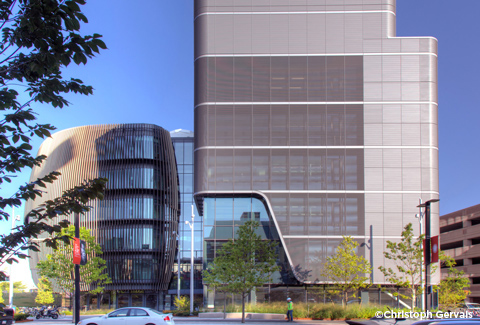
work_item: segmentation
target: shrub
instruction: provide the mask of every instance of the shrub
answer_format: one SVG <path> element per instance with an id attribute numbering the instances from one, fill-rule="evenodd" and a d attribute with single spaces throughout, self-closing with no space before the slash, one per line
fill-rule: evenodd
<path id="1" fill-rule="evenodd" d="M 176 307 L 178 312 L 185 312 L 190 310 L 190 301 L 188 297 L 186 296 L 181 296 L 179 299 L 176 295 L 174 298 L 174 304 Z"/>
<path id="2" fill-rule="evenodd" d="M 24 313 L 16 313 L 14 316 L 14 320 L 17 321 L 26 320 L 28 316 L 28 314 Z"/>

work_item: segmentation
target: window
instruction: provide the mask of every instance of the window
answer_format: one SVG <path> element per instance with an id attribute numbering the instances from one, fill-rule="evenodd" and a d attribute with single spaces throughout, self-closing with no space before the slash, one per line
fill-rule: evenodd
<path id="1" fill-rule="evenodd" d="M 141 309 L 130 309 L 129 317 L 130 316 L 149 316 L 149 314 L 145 311 Z"/>
<path id="2" fill-rule="evenodd" d="M 117 310 L 109 314 L 108 317 L 123 317 L 127 316 L 129 309 L 119 309 L 121 310 Z"/>

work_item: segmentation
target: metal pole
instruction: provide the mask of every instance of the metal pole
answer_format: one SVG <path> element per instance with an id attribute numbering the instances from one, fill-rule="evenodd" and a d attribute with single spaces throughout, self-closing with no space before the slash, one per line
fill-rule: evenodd
<path id="1" fill-rule="evenodd" d="M 426 201 L 428 202 L 425 202 L 425 245 L 426 247 L 424 249 L 426 253 L 425 256 L 425 309 L 427 312 L 429 308 L 428 293 L 428 276 L 430 269 L 430 239 L 431 235 L 430 218 L 430 201 Z"/>
<path id="2" fill-rule="evenodd" d="M 181 283 L 180 278 L 180 246 L 181 238 L 178 233 L 177 236 L 179 245 L 178 243 L 177 265 L 177 298 L 180 299 L 180 287 Z"/>
<path id="3" fill-rule="evenodd" d="M 78 324 L 80 320 L 80 271 L 79 266 L 77 263 L 75 266 L 75 309 L 74 320 L 74 324 Z M 79 238 L 79 217 L 78 213 L 74 214 L 75 236 L 77 238 Z"/>
<path id="4" fill-rule="evenodd" d="M 425 311 L 425 300 L 423 295 L 426 295 L 426 289 L 424 288 L 423 277 L 423 262 L 424 264 L 423 258 L 423 254 L 422 256 L 422 260 L 420 264 L 420 287 L 423 291 L 422 298 L 420 299 L 421 301 L 421 307 L 422 311 Z M 421 207 L 419 207 L 419 231 L 420 237 L 422 234 L 422 227 L 423 215 L 421 209 Z M 422 203 L 422 199 L 420 197 L 419 199 L 419 205 L 423 204 Z M 423 251 L 423 247 L 422 245 L 422 249 Z"/>
<path id="5" fill-rule="evenodd" d="M 190 228 L 191 228 L 191 262 L 190 287 L 190 313 L 193 314 L 194 304 L 194 207 L 192 203 L 192 212 Z"/>
<path id="6" fill-rule="evenodd" d="M 9 290 L 9 307 L 12 308 L 13 306 L 13 263 L 9 266 Z M 12 216 L 11 214 L 12 221 L 11 230 L 11 234 L 13 234 L 13 230 L 15 226 L 15 222 L 16 218 L 15 217 L 14 206 L 12 206 Z"/>

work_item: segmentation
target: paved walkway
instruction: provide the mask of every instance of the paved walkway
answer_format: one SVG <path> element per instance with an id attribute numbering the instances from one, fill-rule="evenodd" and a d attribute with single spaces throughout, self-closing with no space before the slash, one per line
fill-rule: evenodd
<path id="1" fill-rule="evenodd" d="M 187 317 L 174 317 L 175 324 L 185 324 L 192 325 L 199 324 L 203 325 L 205 324 L 224 325 L 241 324 L 241 319 L 227 319 L 209 318 Z M 52 320 L 54 319 L 46 319 L 34 320 L 30 322 L 22 323 L 28 325 L 32 324 L 51 325 L 72 325 L 72 316 L 68 316 L 63 319 Z M 297 320 L 293 322 L 294 324 L 315 325 L 342 325 L 347 324 L 343 321 L 330 321 L 308 320 Z M 276 320 L 246 320 L 246 324 L 251 325 L 283 324 L 288 322 L 284 322 Z M 95 316 L 81 316 L 81 320 L 87 319 Z"/>

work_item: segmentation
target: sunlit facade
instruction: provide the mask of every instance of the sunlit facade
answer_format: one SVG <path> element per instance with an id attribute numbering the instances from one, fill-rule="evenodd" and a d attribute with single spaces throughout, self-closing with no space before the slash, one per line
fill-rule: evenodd
<path id="1" fill-rule="evenodd" d="M 163 308 L 165 295 L 169 284 L 177 246 L 175 234 L 178 230 L 178 225 L 180 210 L 180 200 L 177 171 L 174 151 L 169 132 L 155 125 L 147 124 L 122 124 L 118 125 L 97 125 L 71 128 L 54 134 L 42 144 L 38 153 L 48 157 L 45 163 L 32 170 L 31 181 L 54 170 L 61 172 L 59 179 L 51 185 L 47 186 L 45 196 L 36 200 L 27 202 L 26 211 L 32 210 L 46 200 L 60 195 L 65 190 L 79 184 L 84 180 L 99 177 L 109 178 L 104 200 L 91 202 L 92 210 L 80 218 L 80 226 L 90 229 L 102 248 L 103 253 L 101 257 L 106 260 L 107 272 L 113 282 L 106 286 L 104 294 L 91 298 L 87 303 L 93 307 L 126 306 L 145 306 L 155 308 Z M 30 264 L 34 280 L 38 282 L 37 262 L 44 259 L 50 251 L 43 247 L 40 253 L 31 252 Z"/>
<path id="2" fill-rule="evenodd" d="M 223 3 L 213 0 L 195 0 L 195 198 L 204 220 L 205 238 L 204 262 L 212 261 L 223 241 L 234 236 L 235 229 L 245 216 L 256 218 L 257 214 L 269 225 L 268 237 L 278 241 L 281 248 L 278 262 L 288 267 L 292 275 L 279 278 L 279 283 L 314 284 L 327 283 L 321 272 L 325 259 L 332 254 L 345 234 L 360 242 L 359 252 L 371 262 L 374 270 L 371 276 L 375 284 L 388 284 L 378 266 L 390 266 L 383 256 L 387 240 L 397 240 L 404 226 L 411 221 L 418 234 L 417 202 L 438 198 L 438 159 L 437 40 L 429 37 L 396 37 L 396 0 L 256 1 L 238 1 Z M 432 235 L 438 234 L 438 207 L 432 204 Z"/>

